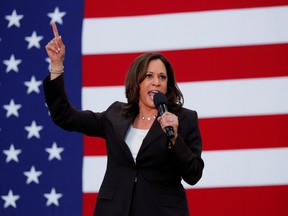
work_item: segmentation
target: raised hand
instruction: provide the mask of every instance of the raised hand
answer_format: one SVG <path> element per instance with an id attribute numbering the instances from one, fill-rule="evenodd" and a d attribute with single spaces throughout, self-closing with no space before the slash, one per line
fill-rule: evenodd
<path id="1" fill-rule="evenodd" d="M 51 23 L 54 36 L 54 37 L 45 47 L 47 54 L 51 61 L 51 69 L 50 67 L 51 77 L 53 73 L 54 74 L 58 75 L 62 73 L 64 68 L 63 65 L 65 54 L 65 45 L 63 44 L 61 36 L 59 36 L 58 30 L 56 25 L 53 21 L 53 23 Z"/>

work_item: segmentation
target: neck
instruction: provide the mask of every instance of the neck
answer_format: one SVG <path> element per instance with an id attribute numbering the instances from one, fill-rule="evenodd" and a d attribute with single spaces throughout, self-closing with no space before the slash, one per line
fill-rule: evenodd
<path id="1" fill-rule="evenodd" d="M 141 115 L 139 114 L 138 116 L 140 119 L 145 121 L 146 119 L 148 121 L 156 119 L 157 115 L 147 116 Z"/>
<path id="2" fill-rule="evenodd" d="M 156 119 L 158 112 L 159 111 L 155 108 L 150 107 L 146 106 L 139 106 L 139 113 L 138 118 L 141 120 L 150 121 Z"/>

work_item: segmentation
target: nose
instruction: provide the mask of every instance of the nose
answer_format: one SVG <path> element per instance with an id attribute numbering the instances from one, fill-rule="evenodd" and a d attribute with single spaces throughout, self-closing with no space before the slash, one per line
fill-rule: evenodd
<path id="1" fill-rule="evenodd" d="M 158 86 L 160 85 L 160 79 L 158 77 L 154 77 L 153 81 L 153 85 Z"/>

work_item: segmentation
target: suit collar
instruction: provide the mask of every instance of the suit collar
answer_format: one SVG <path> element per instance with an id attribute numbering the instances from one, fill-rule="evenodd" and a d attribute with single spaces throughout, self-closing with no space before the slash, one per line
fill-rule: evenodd
<path id="1" fill-rule="evenodd" d="M 115 134 L 119 134 L 117 136 L 117 142 L 120 146 L 120 147 L 124 153 L 124 154 L 130 161 L 134 162 L 131 152 L 128 146 L 125 141 L 126 134 L 134 119 L 134 117 L 130 117 L 126 118 L 122 117 L 122 118 L 117 120 L 117 122 L 114 126 L 115 130 Z"/>
<path id="2" fill-rule="evenodd" d="M 120 148 L 121 148 L 128 159 L 134 163 L 134 161 L 130 150 L 128 146 L 125 141 L 126 134 L 135 118 L 136 117 L 130 117 L 128 118 L 121 118 L 115 125 L 115 130 L 119 136 L 118 136 Z M 139 151 L 138 156 L 142 152 L 155 140 L 161 136 L 165 135 L 158 121 L 154 119 L 154 121 L 146 136 L 143 141 Z"/>
<path id="3" fill-rule="evenodd" d="M 115 127 L 116 134 L 118 134 L 118 140 L 121 148 L 126 156 L 130 161 L 134 163 L 134 161 L 130 150 L 128 146 L 125 141 L 126 134 L 129 129 L 135 118 L 134 116 L 126 118 L 123 117 L 116 122 Z M 143 141 L 139 151 L 138 154 L 139 155 L 146 149 L 148 148 L 151 143 L 152 143 L 161 136 L 166 136 L 165 132 L 162 129 L 159 123 L 156 118 L 153 123 L 151 127 Z M 180 122 L 183 116 L 179 113 L 178 114 L 174 113 L 178 116 L 179 123 Z"/>
<path id="4" fill-rule="evenodd" d="M 161 136 L 163 136 L 164 133 L 159 123 L 156 118 L 153 123 L 146 136 L 143 141 L 140 149 L 138 153 L 139 154 L 145 150 L 153 141 L 157 139 Z"/>

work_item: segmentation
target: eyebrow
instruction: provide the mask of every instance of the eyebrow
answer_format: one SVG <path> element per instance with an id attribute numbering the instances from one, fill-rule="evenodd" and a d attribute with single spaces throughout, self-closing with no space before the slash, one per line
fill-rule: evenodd
<path id="1" fill-rule="evenodd" d="M 168 75 L 167 74 L 167 72 L 160 72 L 160 74 Z M 155 73 L 155 72 L 147 70 L 146 73 L 150 72 L 151 73 Z"/>

